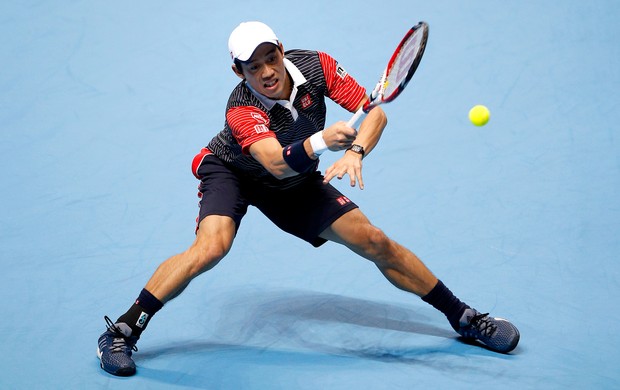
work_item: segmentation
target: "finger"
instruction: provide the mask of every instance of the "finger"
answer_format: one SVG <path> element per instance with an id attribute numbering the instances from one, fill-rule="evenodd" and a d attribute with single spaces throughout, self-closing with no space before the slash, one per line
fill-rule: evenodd
<path id="1" fill-rule="evenodd" d="M 340 132 L 340 135 L 348 139 L 349 138 L 355 138 L 357 135 L 357 130 L 351 127 L 348 127 L 346 126 L 342 128 Z"/>
<path id="2" fill-rule="evenodd" d="M 356 178 L 355 173 L 353 167 L 348 167 L 344 169 L 340 176 L 345 177 L 343 176 L 347 175 L 349 176 L 350 184 L 351 187 L 355 187 L 356 183 Z"/>
<path id="3" fill-rule="evenodd" d="M 364 185 L 362 176 L 361 167 L 358 171 L 357 175 L 358 179 L 359 186 L 360 190 L 362 190 L 364 189 Z"/>
<path id="4" fill-rule="evenodd" d="M 334 176 L 334 168 L 332 164 L 326 171 L 324 176 L 323 183 L 325 184 L 329 183 Z"/>
<path id="5" fill-rule="evenodd" d="M 358 184 L 360 189 L 363 190 L 364 188 L 363 179 L 361 173 L 361 168 L 353 168 L 351 173 L 350 174 L 351 182 L 350 180 L 351 187 L 355 187 L 356 183 Z"/>
<path id="6" fill-rule="evenodd" d="M 354 174 L 349 174 L 350 180 L 350 185 L 351 187 L 355 187 L 356 185 L 356 178 Z"/>
<path id="7" fill-rule="evenodd" d="M 344 144 L 352 143 L 356 138 L 356 136 L 352 135 L 343 135 L 338 141 L 339 143 Z"/>

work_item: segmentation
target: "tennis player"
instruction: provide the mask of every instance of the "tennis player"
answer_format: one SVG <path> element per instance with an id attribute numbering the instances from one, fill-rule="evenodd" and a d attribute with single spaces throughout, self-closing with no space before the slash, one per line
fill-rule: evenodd
<path id="1" fill-rule="evenodd" d="M 152 318 L 166 303 L 180 294 L 194 278 L 214 267 L 229 251 L 241 222 L 250 204 L 257 208 L 281 229 L 317 247 L 329 241 L 344 245 L 358 255 L 373 262 L 393 286 L 417 295 L 445 314 L 452 328 L 465 338 L 479 341 L 492 350 L 503 353 L 513 350 L 519 341 L 519 332 L 510 322 L 478 312 L 461 301 L 410 251 L 385 235 L 382 230 L 372 225 L 356 204 L 329 183 L 331 179 L 349 177 L 350 185 L 363 188 L 362 159 L 375 148 L 387 123 L 386 113 L 379 107 L 374 108 L 363 120 L 357 131 L 340 121 L 325 128 L 326 114 L 325 98 L 329 98 L 349 112 L 355 112 L 368 98 L 366 92 L 336 60 L 326 53 L 306 50 L 286 50 L 270 27 L 260 22 L 244 22 L 232 31 L 228 42 L 233 72 L 242 80 L 231 92 L 227 105 L 225 126 L 193 160 L 192 171 L 200 181 L 200 207 L 195 240 L 189 249 L 161 263 L 132 306 L 113 323 L 106 315 L 107 329 L 98 339 L 98 355 L 103 369 L 113 375 L 128 376 L 137 372 L 132 356 L 136 343 Z M 317 170 L 320 154 L 328 152 L 343 152 L 341 157 L 322 174 Z"/>

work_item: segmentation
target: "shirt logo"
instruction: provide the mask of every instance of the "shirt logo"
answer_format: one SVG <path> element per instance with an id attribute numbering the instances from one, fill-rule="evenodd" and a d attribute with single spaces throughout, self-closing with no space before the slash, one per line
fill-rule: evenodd
<path id="1" fill-rule="evenodd" d="M 342 66 L 338 65 L 337 66 L 336 73 L 340 78 L 344 79 L 347 75 L 348 74 L 347 72 Z"/>
<path id="2" fill-rule="evenodd" d="M 259 124 L 254 126 L 254 129 L 257 134 L 264 133 L 269 131 L 269 129 L 266 125 L 262 124 Z"/>
<path id="3" fill-rule="evenodd" d="M 307 94 L 301 98 L 301 104 L 303 109 L 305 109 L 309 107 L 312 103 L 312 100 L 309 94 Z"/>
<path id="4" fill-rule="evenodd" d="M 254 112 L 251 112 L 250 114 L 253 119 L 260 123 L 266 124 L 267 122 L 267 121 L 263 116 L 258 113 Z"/>

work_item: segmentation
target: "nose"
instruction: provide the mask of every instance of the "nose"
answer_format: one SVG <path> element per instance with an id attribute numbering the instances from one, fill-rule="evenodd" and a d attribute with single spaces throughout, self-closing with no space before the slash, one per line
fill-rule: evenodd
<path id="1" fill-rule="evenodd" d="M 273 77 L 275 73 L 275 70 L 270 66 L 266 64 L 265 64 L 261 70 L 261 75 L 263 79 L 267 80 Z"/>

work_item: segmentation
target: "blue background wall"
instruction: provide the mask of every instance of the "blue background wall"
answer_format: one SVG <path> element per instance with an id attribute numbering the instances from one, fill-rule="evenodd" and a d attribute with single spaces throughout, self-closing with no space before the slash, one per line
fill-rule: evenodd
<path id="1" fill-rule="evenodd" d="M 309 2 L 107 1 L 3 1 L 0 5 L 0 167 L 0 298 L 0 360 L 2 388 L 168 388 L 295 389 L 467 388 L 496 385 L 506 388 L 618 388 L 620 265 L 620 146 L 618 142 L 620 65 L 618 1 L 457 1 Z M 391 121 L 377 149 L 364 161 L 365 190 L 351 189 L 345 182 L 336 183 L 382 230 L 417 253 L 457 295 L 478 309 L 511 319 L 522 332 L 522 343 L 511 355 L 500 355 L 458 341 L 441 313 L 387 283 L 371 264 L 333 244 L 316 249 L 279 231 L 253 209 L 244 220 L 231 253 L 218 267 L 194 281 L 184 294 L 159 313 L 138 345 L 138 376 L 128 379 L 111 377 L 99 369 L 95 353 L 97 336 L 104 330 L 103 314 L 115 318 L 127 309 L 160 262 L 191 244 L 197 207 L 196 184 L 189 167 L 193 155 L 222 127 L 226 98 L 238 80 L 231 71 L 226 42 L 231 29 L 244 20 L 262 20 L 273 27 L 287 48 L 310 48 L 330 52 L 362 84 L 372 88 L 393 48 L 407 28 L 422 19 L 430 23 L 430 40 L 423 62 L 404 95 L 385 108 Z M 475 104 L 486 104 L 493 114 L 489 125 L 478 129 L 467 121 L 467 111 Z M 347 120 L 350 115 L 332 104 L 327 121 Z M 337 157 L 334 153 L 323 158 L 322 170 Z"/>

